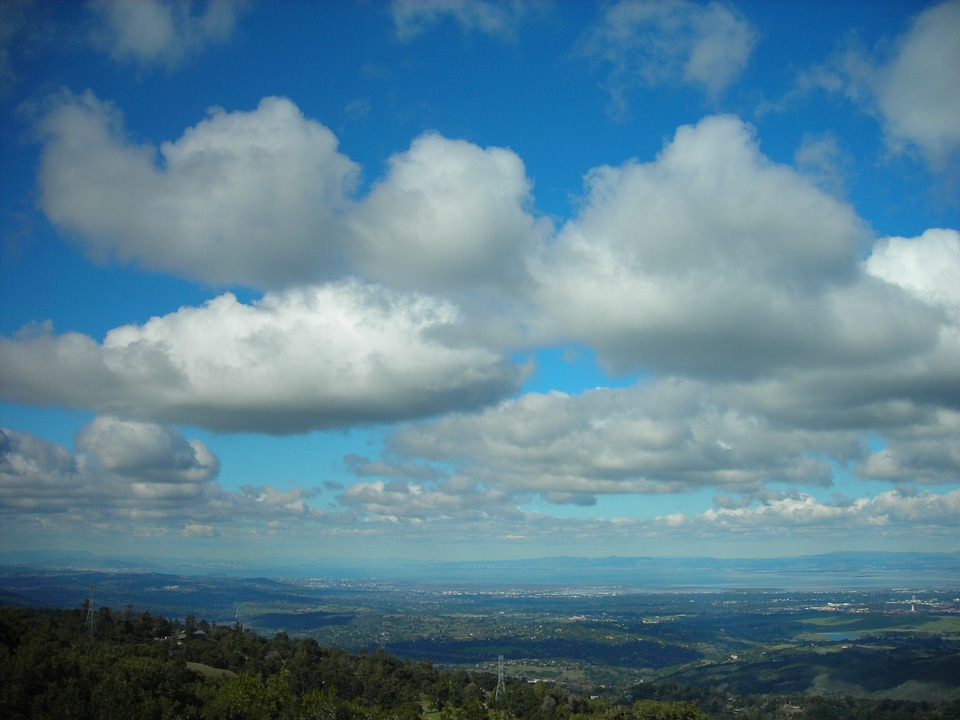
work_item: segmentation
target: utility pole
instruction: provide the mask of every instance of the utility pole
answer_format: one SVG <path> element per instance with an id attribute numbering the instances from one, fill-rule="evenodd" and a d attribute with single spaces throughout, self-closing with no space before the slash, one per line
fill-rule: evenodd
<path id="1" fill-rule="evenodd" d="M 503 662 L 504 658 L 503 655 L 498 655 L 498 679 L 495 694 L 495 701 L 498 701 L 505 692 L 504 667 Z"/>
<path id="2" fill-rule="evenodd" d="M 95 585 L 91 583 L 88 587 L 87 611 L 85 619 L 85 624 L 87 629 L 91 635 L 96 635 L 96 615 L 94 609 L 94 595 Z"/>

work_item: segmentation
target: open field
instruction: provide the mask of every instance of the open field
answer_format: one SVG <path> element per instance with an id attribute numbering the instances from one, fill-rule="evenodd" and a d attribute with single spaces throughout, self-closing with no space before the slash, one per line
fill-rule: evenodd
<path id="1" fill-rule="evenodd" d="M 806 619 L 801 622 L 821 629 L 825 632 L 842 632 L 859 635 L 872 634 L 906 633 L 913 634 L 930 634 L 952 639 L 960 639 L 960 615 L 934 615 L 923 613 L 908 612 L 899 614 L 877 614 L 861 615 L 819 616 Z"/>

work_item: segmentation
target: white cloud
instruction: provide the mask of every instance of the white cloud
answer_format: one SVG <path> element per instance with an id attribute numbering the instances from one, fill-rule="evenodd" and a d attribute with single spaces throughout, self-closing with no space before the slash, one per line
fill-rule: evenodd
<path id="1" fill-rule="evenodd" d="M 836 520 L 842 517 L 846 511 L 842 508 L 822 504 L 807 494 L 791 494 L 780 498 L 768 501 L 756 507 L 732 508 L 724 508 L 706 511 L 703 516 L 708 522 L 715 522 L 727 526 L 761 524 L 766 528 L 784 523 L 799 525 L 816 525 Z"/>
<path id="2" fill-rule="evenodd" d="M 232 294 L 222 295 L 197 308 L 186 307 L 141 325 L 122 326 L 109 332 L 101 345 L 81 334 L 0 339 L 0 396 L 16 402 L 94 408 L 99 412 L 133 419 L 190 424 L 218 430 L 287 433 L 402 420 L 483 405 L 516 391 L 525 370 L 474 344 L 456 345 L 442 336 L 456 331 L 459 317 L 454 306 L 424 296 L 397 293 L 349 280 L 340 284 L 270 293 L 252 305 L 240 304 Z"/>
<path id="3" fill-rule="evenodd" d="M 232 35 L 236 24 L 239 3 L 232 0 L 208 0 L 204 3 L 195 3 L 191 0 L 93 0 L 87 5 L 98 22 L 93 32 L 93 44 L 119 62 L 135 64 L 142 68 L 158 66 L 173 70 L 211 45 L 226 42 Z"/>
<path id="4" fill-rule="evenodd" d="M 464 299 L 481 292 L 489 303 L 505 292 L 515 294 L 529 282 L 526 259 L 553 227 L 532 215 L 531 185 L 520 157 L 506 148 L 487 148 L 429 133 L 417 138 L 408 150 L 388 159 L 388 173 L 361 202 L 350 197 L 360 172 L 357 165 L 337 151 L 337 138 L 324 126 L 303 116 L 294 104 L 284 98 L 266 98 L 251 112 L 212 110 L 208 119 L 185 131 L 178 140 L 155 147 L 130 141 L 118 110 L 87 92 L 81 96 L 64 94 L 51 100 L 51 108 L 36 125 L 44 145 L 39 179 L 41 207 L 51 221 L 79 241 L 94 259 L 119 261 L 213 283 L 275 288 L 356 274 L 397 288 L 442 293 Z"/>
<path id="5" fill-rule="evenodd" d="M 0 428 L 0 510 L 6 515 L 13 513 L 66 513 L 76 511 L 79 505 L 87 501 L 84 496 L 107 497 L 110 491 L 95 484 L 86 488 L 82 482 L 83 464 L 63 447 L 33 435 L 19 432 L 6 428 Z"/>
<path id="6" fill-rule="evenodd" d="M 515 287 L 528 283 L 525 262 L 534 245 L 552 230 L 546 221 L 539 222 L 525 208 L 532 204 L 531 187 L 521 159 L 507 148 L 482 148 L 461 140 L 449 140 L 431 132 L 416 139 L 408 150 L 389 159 L 389 172 L 355 210 L 350 223 L 355 240 L 351 244 L 352 263 L 364 275 L 393 286 L 447 293 L 483 286 Z"/>
<path id="7" fill-rule="evenodd" d="M 960 490 L 940 494 L 903 488 L 885 492 L 872 499 L 837 498 L 827 503 L 799 491 L 773 493 L 759 501 L 735 508 L 713 508 L 703 512 L 673 513 L 650 519 L 634 517 L 559 517 L 517 509 L 516 504 L 523 497 L 487 493 L 479 486 L 475 492 L 450 492 L 448 488 L 377 482 L 362 484 L 340 501 L 362 512 L 355 525 L 342 525 L 343 531 L 361 534 L 383 547 L 401 541 L 408 549 L 419 545 L 425 557 L 436 559 L 443 548 L 455 548 L 454 555 L 462 557 L 465 551 L 480 557 L 502 554 L 514 556 L 580 554 L 587 548 L 598 554 L 635 555 L 677 554 L 684 550 L 713 555 L 718 541 L 726 548 L 754 555 L 769 556 L 771 537 L 776 537 L 778 547 L 800 553 L 829 552 L 839 545 L 867 549 L 888 546 L 921 549 L 932 542 L 957 541 L 956 515 L 960 507 Z"/>
<path id="8" fill-rule="evenodd" d="M 517 154 L 426 133 L 388 161 L 387 173 L 362 200 L 349 197 L 358 168 L 336 150 L 336 138 L 286 100 L 268 97 L 251 113 L 218 112 L 159 149 L 131 143 L 115 110 L 89 95 L 62 98 L 39 123 L 44 140 L 40 198 L 50 219 L 77 234 L 90 252 L 207 280 L 287 287 L 248 305 L 225 293 L 206 304 L 110 331 L 103 342 L 36 324 L 0 344 L 0 397 L 17 402 L 91 408 L 104 415 L 78 436 L 79 458 L 119 482 L 151 508 L 204 494 L 206 507 L 228 512 L 233 502 L 281 509 L 287 519 L 310 513 L 306 491 L 247 487 L 227 502 L 212 483 L 218 464 L 205 448 L 154 422 L 192 424 L 216 430 L 285 433 L 403 421 L 486 407 L 517 391 L 524 371 L 493 350 L 538 341 L 585 344 L 613 372 L 659 372 L 669 376 L 628 390 L 597 390 L 577 396 L 528 394 L 484 410 L 398 428 L 382 458 L 347 457 L 347 467 L 364 480 L 341 492 L 340 503 L 359 518 L 444 523 L 459 518 L 484 534 L 495 517 L 518 522 L 518 506 L 538 495 L 549 503 L 590 506 L 602 495 L 678 493 L 709 488 L 762 500 L 762 511 L 746 502 L 714 511 L 726 522 L 771 519 L 808 526 L 849 512 L 808 498 L 763 496 L 769 485 L 825 486 L 835 463 L 872 479 L 933 484 L 957 481 L 956 430 L 948 431 L 960 358 L 958 234 L 946 229 L 876 242 L 850 205 L 819 190 L 807 176 L 763 156 L 751 127 L 734 117 L 712 117 L 679 129 L 655 160 L 592 169 L 578 214 L 556 233 L 532 211 L 531 183 Z M 495 336 L 476 313 L 482 292 L 531 314 L 495 313 L 492 322 L 515 327 Z M 836 146 L 808 144 L 797 163 L 822 167 Z M 188 535 L 214 528 L 213 510 L 184 526 Z M 291 282 L 352 274 L 365 278 L 291 287 Z M 885 449 L 868 453 L 862 438 L 882 434 Z M 664 525 L 680 529 L 687 521 L 675 513 Z"/>
<path id="9" fill-rule="evenodd" d="M 856 527 L 880 527 L 917 525 L 955 527 L 957 514 L 960 510 L 960 489 L 941 495 L 928 491 L 918 492 L 899 490 L 889 490 L 872 499 L 862 499 L 851 502 L 823 503 L 806 494 L 788 494 L 752 507 L 730 509 L 708 510 L 699 517 L 709 523 L 729 529 L 760 529 L 765 532 L 792 526 L 813 529 L 827 527 L 843 528 L 848 533 Z"/>
<path id="10" fill-rule="evenodd" d="M 949 229 L 928 229 L 918 238 L 889 237 L 877 242 L 864 266 L 867 273 L 904 289 L 925 302 L 943 307 L 954 321 L 960 324 L 960 232 Z"/>
<path id="11" fill-rule="evenodd" d="M 935 164 L 944 163 L 960 149 L 960 84 L 956 80 L 956 74 L 948 69 L 960 67 L 960 2 L 952 0 L 928 9 L 921 13 L 900 40 L 896 54 L 886 66 L 880 70 L 874 90 L 878 106 L 891 136 L 919 146 Z"/>
<path id="12" fill-rule="evenodd" d="M 183 531 L 183 536 L 189 538 L 207 538 L 215 536 L 214 526 L 191 522 L 185 524 Z"/>
<path id="13" fill-rule="evenodd" d="M 574 552 L 588 542 L 600 552 L 642 552 L 640 543 L 705 541 L 734 534 L 768 543 L 772 532 L 787 546 L 824 534 L 853 541 L 869 537 L 871 543 L 908 534 L 913 539 L 955 536 L 960 490 L 942 494 L 900 487 L 870 499 L 839 498 L 823 503 L 800 491 L 755 493 L 744 503 L 725 502 L 700 514 L 676 513 L 650 520 L 639 518 L 557 518 L 517 508 L 528 495 L 458 475 L 436 482 L 375 481 L 356 483 L 338 498 L 348 512 L 328 514 L 309 506 L 314 493 L 298 487 L 283 489 L 267 485 L 227 491 L 211 479 L 200 482 L 167 482 L 113 473 L 103 467 L 95 453 L 73 453 L 58 445 L 29 434 L 2 428 L 0 432 L 0 513 L 5 531 L 36 532 L 37 523 L 50 527 L 43 536 L 81 532 L 87 537 L 122 531 L 128 537 L 220 539 L 253 552 L 266 535 L 283 532 L 302 541 L 314 540 L 345 548 L 361 540 L 380 544 L 402 542 L 409 549 L 419 545 L 427 556 L 436 559 L 437 543 L 488 552 L 504 543 L 541 552 Z M 135 455 L 143 446 L 144 427 L 133 427 L 129 434 L 114 426 L 112 448 L 130 440 Z M 588 502 L 584 496 L 568 496 L 564 502 Z M 154 435 L 177 432 L 154 427 Z"/>
<path id="14" fill-rule="evenodd" d="M 531 0 L 392 0 L 390 10 L 395 26 L 397 37 L 402 41 L 409 41 L 447 18 L 453 19 L 464 31 L 476 31 L 507 40 L 514 40 L 518 29 L 528 12 L 537 4 Z"/>
<path id="15" fill-rule="evenodd" d="M 537 341 L 585 343 L 613 371 L 661 371 L 674 377 L 627 391 L 596 391 L 578 396 L 529 394 L 474 415 L 458 415 L 397 430 L 386 457 L 346 461 L 362 481 L 340 495 L 342 504 L 376 516 L 418 519 L 516 512 L 517 503 L 536 494 L 551 503 L 590 505 L 599 495 L 677 493 L 704 488 L 755 494 L 770 483 L 829 484 L 832 463 L 855 465 L 864 477 L 935 484 L 956 477 L 953 454 L 933 452 L 932 439 L 945 437 L 931 414 L 952 402 L 943 392 L 960 368 L 960 331 L 942 310 L 956 307 L 956 231 L 934 229 L 915 239 L 887 238 L 862 262 L 872 237 L 851 207 L 819 190 L 807 177 L 762 155 L 751 127 L 734 117 L 710 117 L 680 129 L 655 160 L 593 169 L 579 213 L 556 234 L 530 210 L 532 186 L 516 153 L 426 134 L 389 160 L 387 173 L 361 201 L 347 197 L 356 167 L 337 151 L 333 135 L 282 99 L 265 99 L 253 113 L 217 113 L 160 150 L 167 164 L 158 167 L 150 147 L 130 144 L 111 109 L 89 95 L 64 100 L 40 123 L 47 136 L 42 174 L 43 202 L 51 218 L 73 228 L 96 250 L 211 280 L 285 285 L 301 271 L 309 277 L 352 270 L 406 292 L 353 280 L 270 293 L 248 306 L 227 293 L 204 305 L 110 331 L 102 343 L 78 334 L 52 335 L 40 325 L 0 343 L 0 396 L 18 402 L 83 407 L 130 420 L 198 425 L 216 430 L 285 433 L 404 421 L 487 406 L 516 391 L 524 371 L 489 349 L 491 333 L 471 315 L 470 294 L 481 288 L 535 307 L 532 315 L 497 314 L 493 321 L 532 328 Z M 145 497 L 177 496 L 175 483 L 216 471 L 195 446 L 153 427 L 121 422 L 127 456 L 113 448 L 121 434 L 102 418 L 77 441 L 113 475 L 173 471 L 172 457 L 182 459 L 179 480 L 139 487 Z M 285 206 L 257 205 L 264 168 L 270 182 L 291 170 L 296 181 L 282 193 Z M 879 428 L 890 441 L 885 454 L 865 454 L 861 438 Z M 413 291 L 420 288 L 458 299 L 466 309 Z M 105 212 L 129 196 L 133 209 Z M 294 497 L 281 501 L 291 510 L 305 505 Z M 320 256 L 344 262 L 323 268 Z M 265 242 L 278 234 L 287 244 Z"/>
<path id="16" fill-rule="evenodd" d="M 89 252 L 212 282 L 276 287 L 355 274 L 400 289 L 431 292 L 457 301 L 465 322 L 444 328 L 477 344 L 508 348 L 538 340 L 585 343 L 598 350 L 603 364 L 616 372 L 645 369 L 719 376 L 753 376 L 781 368 L 860 363 L 907 356 L 937 344 L 938 314 L 876 268 L 865 277 L 860 263 L 871 237 L 851 206 L 829 196 L 792 168 L 770 162 L 760 151 L 751 127 L 733 117 L 707 117 L 695 126 L 682 126 L 655 161 L 592 169 L 580 213 L 557 233 L 532 211 L 531 183 L 517 154 L 426 133 L 388 161 L 388 172 L 362 200 L 350 198 L 358 167 L 337 151 L 335 136 L 283 98 L 265 98 L 254 112 L 218 112 L 159 149 L 129 142 L 117 111 L 88 94 L 61 97 L 37 125 L 44 142 L 40 176 L 41 204 L 51 221 L 77 236 Z"/>
<path id="17" fill-rule="evenodd" d="M 690 493 L 708 488 L 757 500 L 770 500 L 770 486 L 829 487 L 839 467 L 863 479 L 942 485 L 960 483 L 960 407 L 948 388 L 957 387 L 960 345 L 956 340 L 948 348 L 902 361 L 840 368 L 820 367 L 784 372 L 777 379 L 722 383 L 663 377 L 627 388 L 596 388 L 577 395 L 528 393 L 477 413 L 449 415 L 431 422 L 400 425 L 387 438 L 384 463 L 363 459 L 369 475 L 417 480 L 426 477 L 425 467 L 501 492 L 500 498 L 513 505 L 536 493 L 550 503 L 589 504 L 599 495 Z M 870 450 L 869 438 L 882 440 L 883 450 Z"/>
<path id="18" fill-rule="evenodd" d="M 341 216 L 358 173 L 358 166 L 337 151 L 337 138 L 325 127 L 304 117 L 293 103 L 283 98 L 264 98 L 254 111 L 229 113 L 214 108 L 207 119 L 187 130 L 179 140 L 156 147 L 131 143 L 118 110 L 87 92 L 81 96 L 60 95 L 36 128 L 44 143 L 39 179 L 41 207 L 53 223 L 77 238 L 94 258 L 108 258 L 218 284 L 239 283 L 256 287 L 270 287 L 341 274 L 342 238 Z"/>
<path id="19" fill-rule="evenodd" d="M 360 509 L 370 516 L 394 520 L 402 519 L 415 522 L 433 522 L 453 519 L 468 520 L 485 520 L 493 516 L 517 516 L 521 513 L 515 506 L 515 500 L 512 493 L 496 487 L 486 487 L 461 479 L 456 478 L 444 482 L 428 485 L 397 480 L 386 482 L 381 480 L 354 483 L 339 496 L 339 504 Z"/>
<path id="20" fill-rule="evenodd" d="M 535 297 L 552 341 L 582 342 L 597 350 L 601 361 L 615 372 L 645 370 L 719 377 L 751 377 L 790 368 L 873 364 L 916 354 L 937 344 L 941 319 L 934 310 L 893 286 L 862 275 L 860 260 L 871 237 L 852 207 L 825 194 L 790 167 L 774 164 L 761 154 L 750 127 L 734 117 L 708 117 L 694 126 L 681 127 L 654 162 L 595 168 L 587 176 L 587 198 L 578 216 L 564 226 L 553 244 L 546 247 L 533 273 L 539 284 Z"/>
<path id="21" fill-rule="evenodd" d="M 123 421 L 110 417 L 98 417 L 77 435 L 77 447 L 95 457 L 102 468 L 117 475 L 169 483 L 200 483 L 213 479 L 219 473 L 219 461 L 201 441 L 185 439 L 175 428 L 136 421 Z"/>
<path id="22" fill-rule="evenodd" d="M 813 69 L 801 78 L 801 88 L 818 87 L 831 92 L 842 92 L 850 99 L 881 119 L 891 150 L 898 153 L 910 148 L 919 149 L 936 170 L 943 170 L 956 161 L 960 145 L 960 125 L 955 121 L 960 114 L 960 86 L 955 79 L 955 74 L 945 69 L 960 66 L 960 0 L 950 0 L 922 11 L 892 46 L 892 52 L 884 52 L 887 44 L 881 44 L 873 54 L 856 43 L 839 52 L 824 65 Z"/>
<path id="23" fill-rule="evenodd" d="M 313 491 L 295 488 L 283 491 L 271 486 L 245 486 L 240 489 L 244 496 L 256 503 L 264 512 L 271 514 L 275 513 L 281 516 L 308 517 L 315 512 L 307 505 L 307 500 L 314 495 Z"/>
<path id="24" fill-rule="evenodd" d="M 627 96 L 634 88 L 680 83 L 696 86 L 715 98 L 734 82 L 746 66 L 757 39 L 756 32 L 745 18 L 729 6 L 716 2 L 701 4 L 684 0 L 622 0 L 606 7 L 600 21 L 586 32 L 578 44 L 577 55 L 599 65 L 607 65 L 611 68 L 604 84 L 612 99 L 616 116 L 626 114 Z"/>
<path id="25" fill-rule="evenodd" d="M 595 389 L 578 395 L 530 393 L 475 414 L 448 416 L 425 425 L 408 425 L 398 428 L 388 440 L 391 451 L 401 457 L 457 466 L 459 474 L 478 482 L 493 483 L 508 495 L 518 492 L 538 493 L 551 502 L 587 504 L 594 495 L 679 493 L 708 487 L 746 492 L 772 482 L 829 485 L 831 474 L 826 458 L 845 461 L 859 454 L 858 435 L 852 432 L 810 431 L 769 422 L 763 415 L 725 402 L 722 394 L 699 382 L 671 380 L 625 389 Z"/>
<path id="26" fill-rule="evenodd" d="M 883 436 L 883 447 L 867 453 L 853 469 L 861 477 L 891 481 L 936 485 L 947 484 L 960 484 L 960 409 L 939 408 L 929 412 L 924 422 L 886 430 Z"/>
<path id="27" fill-rule="evenodd" d="M 219 461 L 200 441 L 188 440 L 173 428 L 125 422 L 110 418 L 98 418 L 79 432 L 79 443 L 85 447 L 77 455 L 56 444 L 29 434 L 0 428 L 0 516 L 20 522 L 29 517 L 44 518 L 65 525 L 118 529 L 136 525 L 138 533 L 180 527 L 186 536 L 212 536 L 215 526 L 256 522 L 319 520 L 324 514 L 305 503 L 314 493 L 297 488 L 282 490 L 268 486 L 242 488 L 240 492 L 225 491 L 214 480 Z"/>
<path id="28" fill-rule="evenodd" d="M 908 523 L 942 525 L 955 528 L 957 518 L 960 513 L 960 489 L 941 495 L 930 491 L 912 492 L 901 490 L 893 490 L 881 494 L 872 500 L 860 503 L 866 515 L 879 523 Z"/>
<path id="29" fill-rule="evenodd" d="M 928 482 L 941 485 L 945 480 L 954 483 L 960 482 L 960 432 L 951 438 L 934 439 L 912 443 L 904 447 L 897 446 L 889 447 L 872 454 L 856 468 L 858 475 L 868 478 L 897 481 Z"/>

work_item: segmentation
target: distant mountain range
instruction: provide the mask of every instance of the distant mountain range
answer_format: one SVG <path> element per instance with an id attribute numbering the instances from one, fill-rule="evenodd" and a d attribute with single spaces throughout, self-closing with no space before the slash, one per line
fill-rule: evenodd
<path id="1" fill-rule="evenodd" d="M 107 557 L 81 552 L 0 552 L 0 566 L 65 570 L 174 573 L 188 575 L 225 575 L 235 577 L 338 578 L 439 583 L 615 585 L 643 589 L 781 588 L 786 589 L 912 587 L 960 587 L 960 553 L 843 552 L 795 557 L 724 559 L 697 557 L 618 557 L 588 558 L 567 556 L 519 560 L 439 562 L 380 560 L 340 562 L 324 560 L 279 559 L 244 562 L 180 561 L 128 556 Z"/>

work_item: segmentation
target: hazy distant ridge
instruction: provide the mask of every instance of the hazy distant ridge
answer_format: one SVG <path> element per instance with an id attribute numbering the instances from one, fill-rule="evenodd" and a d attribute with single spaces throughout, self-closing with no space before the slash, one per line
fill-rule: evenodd
<path id="1" fill-rule="evenodd" d="M 235 576 L 367 578 L 385 580 L 421 580 L 429 582 L 469 582 L 523 584 L 609 584 L 642 587 L 855 587 L 960 585 L 960 552 L 943 553 L 847 552 L 794 557 L 741 559 L 637 557 L 612 556 L 597 558 L 562 556 L 519 560 L 430 562 L 386 559 L 378 561 L 342 563 L 327 559 L 315 561 L 283 558 L 235 563 L 204 561 L 173 563 L 134 557 L 103 557 L 85 553 L 34 552 L 16 553 L 0 553 L 0 564 L 59 570 L 136 571 L 193 574 L 219 574 Z"/>

